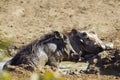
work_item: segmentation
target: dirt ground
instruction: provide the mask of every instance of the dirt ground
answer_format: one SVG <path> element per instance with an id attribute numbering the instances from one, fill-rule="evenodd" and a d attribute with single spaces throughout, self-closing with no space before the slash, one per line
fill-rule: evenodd
<path id="1" fill-rule="evenodd" d="M 45 68 L 42 72 L 40 71 L 41 72 L 37 71 L 37 73 L 44 74 L 45 71 L 49 71 L 49 72 L 53 73 L 54 76 L 58 77 L 62 77 L 65 79 L 57 79 L 60 80 L 120 80 L 120 77 L 111 75 L 106 75 L 92 74 L 84 74 L 74 75 L 62 74 L 59 72 L 58 71 L 54 72 L 49 68 Z M 13 80 L 31 80 L 31 76 L 35 73 L 33 72 L 31 72 L 20 67 L 16 67 L 12 69 L 9 73 L 12 79 Z M 44 80 L 49 80 L 50 79 L 46 79 Z M 53 79 L 55 78 L 51 79 L 51 80 L 55 80 Z M 34 80 L 33 78 L 32 80 Z M 41 79 L 43 80 L 45 79 Z"/>
<path id="2" fill-rule="evenodd" d="M 0 0 L 0 36 L 1 34 L 2 38 L 6 38 L 10 40 L 14 46 L 19 47 L 29 43 L 42 35 L 54 30 L 59 30 L 57 31 L 64 32 L 69 31 L 73 28 L 75 28 L 81 30 L 92 30 L 96 32 L 100 38 L 104 41 L 110 41 L 114 43 L 114 47 L 116 47 L 120 49 L 120 0 Z M 78 80 L 82 80 L 80 78 L 83 78 L 83 80 L 93 80 L 94 77 L 94 80 L 115 80 L 114 76 L 109 76 L 109 78 L 103 75 L 99 77 L 96 75 L 82 75 Z"/>

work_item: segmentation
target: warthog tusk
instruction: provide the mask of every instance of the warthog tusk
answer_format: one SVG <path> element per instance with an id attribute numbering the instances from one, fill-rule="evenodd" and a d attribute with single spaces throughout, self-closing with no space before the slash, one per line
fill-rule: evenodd
<path id="1" fill-rule="evenodd" d="M 81 38 L 80 41 L 81 42 L 83 43 L 83 40 Z"/>

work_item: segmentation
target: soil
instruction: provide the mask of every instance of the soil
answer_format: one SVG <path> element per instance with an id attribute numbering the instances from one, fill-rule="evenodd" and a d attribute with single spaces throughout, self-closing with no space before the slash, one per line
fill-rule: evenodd
<path id="1" fill-rule="evenodd" d="M 114 44 L 114 48 L 119 48 L 120 50 L 120 0 L 1 0 L 0 3 L 0 34 L 2 39 L 6 38 L 10 40 L 12 44 L 12 46 L 16 46 L 18 48 L 29 43 L 39 37 L 47 33 L 52 31 L 57 30 L 64 33 L 69 31 L 73 28 L 80 30 L 92 30 L 96 32 L 100 38 L 101 39 L 105 42 L 113 42 Z M 92 74 L 85 74 L 76 76 L 78 75 L 73 76 L 69 75 L 65 75 L 65 77 L 70 78 L 70 80 L 73 78 L 79 78 L 78 80 L 112 80 L 119 79 L 114 76 L 100 75 L 100 76 Z M 77 79 L 73 79 L 73 80 L 77 80 Z"/>
<path id="2" fill-rule="evenodd" d="M 55 71 L 51 70 L 51 68 L 50 67 L 46 67 L 38 71 L 38 70 L 34 72 L 29 71 L 24 69 L 21 67 L 15 66 L 17 67 L 13 66 L 9 68 L 9 72 L 8 72 L 10 75 L 12 79 L 13 80 L 29 80 L 33 77 L 30 77 L 34 75 L 34 73 L 40 74 L 42 78 L 42 75 L 46 72 L 54 73 L 53 74 L 54 76 L 52 80 L 54 80 L 54 77 L 63 77 L 63 79 L 61 80 L 120 80 L 120 77 L 112 75 L 106 75 L 92 74 L 77 74 L 79 75 L 74 74 L 76 75 L 72 74 L 74 75 L 62 74 L 61 72 L 54 70 Z"/>

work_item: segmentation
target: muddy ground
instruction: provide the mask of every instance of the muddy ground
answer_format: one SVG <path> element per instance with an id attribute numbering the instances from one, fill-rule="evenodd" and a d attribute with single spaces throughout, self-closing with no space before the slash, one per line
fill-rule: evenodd
<path id="1" fill-rule="evenodd" d="M 16 46 L 18 48 L 29 43 L 42 35 L 54 30 L 57 30 L 64 33 L 64 32 L 68 32 L 73 28 L 75 28 L 81 30 L 91 30 L 95 31 L 102 40 L 106 42 L 109 41 L 110 41 L 114 43 L 114 47 L 120 49 L 120 0 L 0 0 L 0 34 L 2 39 L 6 38 L 10 40 L 12 44 L 12 46 Z M 84 74 L 85 75 L 80 76 L 80 77 L 76 75 L 71 77 L 79 77 L 79 79 L 92 80 L 93 80 L 94 77 L 94 80 L 112 80 L 117 79 L 113 76 L 107 76 L 101 75 L 100 78 L 96 75 L 92 75 Z M 67 74 L 66 77 L 68 77 Z"/>

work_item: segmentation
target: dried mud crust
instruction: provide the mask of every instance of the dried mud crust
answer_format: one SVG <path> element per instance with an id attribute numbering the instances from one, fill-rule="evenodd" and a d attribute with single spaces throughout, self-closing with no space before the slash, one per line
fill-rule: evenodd
<path id="1" fill-rule="evenodd" d="M 103 75 L 89 74 L 82 74 L 80 75 L 63 75 L 64 78 L 65 76 L 65 80 L 120 80 L 120 78 L 119 77 L 111 76 Z"/>
<path id="2" fill-rule="evenodd" d="M 23 79 L 30 80 L 30 78 L 32 74 L 33 73 L 20 67 L 14 67 L 13 69 L 8 71 L 8 72 L 10 75 L 12 79 L 13 80 L 23 80 L 21 79 L 25 80 Z"/>
<path id="3" fill-rule="evenodd" d="M 65 80 L 120 80 L 120 77 L 107 75 L 103 75 L 89 74 L 81 74 L 77 75 L 62 75 L 62 78 L 63 76 Z M 12 77 L 12 80 L 22 80 L 20 79 L 30 80 L 32 73 L 29 71 L 27 71 L 22 69 L 18 69 L 20 70 L 17 70 L 9 72 Z"/>
<path id="4" fill-rule="evenodd" d="M 72 75 L 65 75 L 61 74 L 62 78 L 63 76 L 65 80 L 120 80 L 120 77 L 109 75 L 104 75 L 90 74 L 86 74 Z M 10 75 L 12 78 L 12 80 L 19 80 L 24 79 L 22 80 L 26 79 L 24 80 L 30 80 L 31 76 L 34 72 L 29 71 L 24 69 L 20 67 L 14 67 L 14 70 L 9 71 Z M 51 67 L 48 67 L 46 68 L 40 72 L 39 73 L 42 74 L 45 72 L 43 71 L 48 71 L 54 73 L 54 71 L 49 68 Z M 38 73 L 38 71 L 36 72 Z"/>

